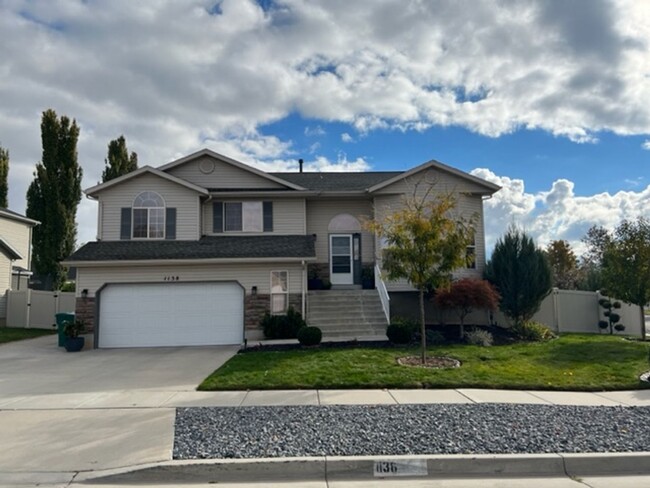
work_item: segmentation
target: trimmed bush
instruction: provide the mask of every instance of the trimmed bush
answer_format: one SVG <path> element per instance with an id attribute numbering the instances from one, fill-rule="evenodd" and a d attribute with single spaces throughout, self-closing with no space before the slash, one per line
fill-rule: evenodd
<path id="1" fill-rule="evenodd" d="M 426 341 L 427 345 L 438 345 L 443 344 L 447 341 L 443 333 L 437 330 L 427 329 L 426 332 Z"/>
<path id="2" fill-rule="evenodd" d="M 493 345 L 493 337 L 491 333 L 485 330 L 481 329 L 474 329 L 464 334 L 464 338 L 467 343 L 471 345 L 475 345 L 485 347 L 489 347 Z"/>
<path id="3" fill-rule="evenodd" d="M 300 313 L 296 311 L 293 307 L 289 307 L 286 315 L 272 315 L 268 312 L 266 312 L 260 323 L 263 330 L 265 338 L 270 339 L 290 339 L 297 338 L 297 334 L 300 329 L 307 326 Z"/>
<path id="4" fill-rule="evenodd" d="M 320 328 L 312 326 L 305 326 L 300 329 L 297 334 L 297 338 L 301 345 L 306 346 L 315 346 L 320 344 L 322 339 L 322 332 Z"/>
<path id="5" fill-rule="evenodd" d="M 402 345 L 411 343 L 413 339 L 414 333 L 417 329 L 417 325 L 415 322 L 405 319 L 398 318 L 393 320 L 391 324 L 387 328 L 386 334 L 390 342 L 394 344 L 398 344 Z"/>
<path id="6" fill-rule="evenodd" d="M 538 322 L 532 321 L 528 321 L 519 325 L 513 326 L 511 329 L 516 338 L 522 341 L 535 342 L 544 342 L 555 338 L 556 336 L 548 327 Z"/>

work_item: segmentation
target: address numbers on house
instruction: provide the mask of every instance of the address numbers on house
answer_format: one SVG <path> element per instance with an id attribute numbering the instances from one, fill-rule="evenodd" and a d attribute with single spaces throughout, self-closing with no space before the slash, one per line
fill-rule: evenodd
<path id="1" fill-rule="evenodd" d="M 163 280 L 166 281 L 180 281 L 180 280 L 179 276 L 164 276 Z"/>

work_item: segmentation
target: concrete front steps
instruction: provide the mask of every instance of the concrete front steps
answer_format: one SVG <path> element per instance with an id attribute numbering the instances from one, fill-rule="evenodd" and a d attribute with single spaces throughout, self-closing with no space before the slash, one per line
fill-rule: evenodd
<path id="1" fill-rule="evenodd" d="M 374 336 L 385 336 L 387 322 L 377 290 L 345 289 L 333 289 L 327 290 L 309 291 L 307 306 L 307 325 L 319 327 L 322 331 L 324 338 Z"/>

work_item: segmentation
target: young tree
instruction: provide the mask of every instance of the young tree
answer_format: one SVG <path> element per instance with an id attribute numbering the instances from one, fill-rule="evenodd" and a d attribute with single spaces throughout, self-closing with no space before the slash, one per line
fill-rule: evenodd
<path id="1" fill-rule="evenodd" d="M 550 243 L 546 249 L 546 254 L 552 273 L 552 278 L 553 286 L 562 289 L 575 289 L 579 278 L 578 265 L 577 259 L 569 243 L 564 240 L 555 240 Z"/>
<path id="2" fill-rule="evenodd" d="M 450 283 L 452 271 L 467 264 L 466 248 L 473 242 L 474 228 L 474 217 L 470 219 L 455 218 L 452 214 L 456 204 L 455 199 L 450 195 L 433 195 L 434 185 L 429 183 L 428 190 L 418 197 L 417 185 L 411 198 L 405 200 L 403 208 L 388 215 L 381 221 L 373 220 L 368 223 L 368 228 L 385 241 L 383 267 L 390 280 L 407 279 L 419 292 L 420 324 L 422 342 L 421 359 L 426 364 L 426 326 L 424 304 L 424 294 L 428 289 L 446 287 Z"/>
<path id="3" fill-rule="evenodd" d="M 534 241 L 523 231 L 511 225 L 504 237 L 498 240 L 486 270 L 486 278 L 495 285 L 501 296 L 500 309 L 513 321 L 515 326 L 519 326 L 531 319 L 534 314 L 539 310 L 541 303 L 551 290 L 551 271 L 544 252 L 536 247 Z"/>
<path id="4" fill-rule="evenodd" d="M 465 278 L 453 282 L 448 290 L 441 290 L 435 295 L 434 300 L 437 306 L 444 309 L 456 309 L 460 322 L 460 333 L 461 339 L 464 335 L 464 321 L 467 315 L 474 309 L 485 309 L 495 311 L 499 303 L 500 296 L 494 288 L 488 281 L 477 279 Z"/>
<path id="5" fill-rule="evenodd" d="M 42 161 L 36 167 L 34 180 L 30 185 L 27 192 L 27 216 L 42 223 L 33 230 L 33 262 L 36 273 L 48 276 L 52 283 L 52 289 L 58 289 L 65 279 L 65 272 L 59 263 L 73 252 L 76 238 L 76 224 L 75 220 L 77 207 L 81 199 L 81 187 L 82 171 L 77 161 L 77 143 L 79 131 L 75 121 L 63 116 L 59 119 L 55 111 L 50 109 L 43 112 L 41 124 L 42 152 Z"/>
<path id="6" fill-rule="evenodd" d="M 0 146 L 0 207 L 8 208 L 8 184 L 9 162 L 9 154 L 8 150 Z"/>
<path id="7" fill-rule="evenodd" d="M 602 256 L 602 269 L 603 279 L 608 295 L 629 303 L 639 306 L 642 333 L 640 338 L 644 339 L 646 333 L 643 307 L 650 302 L 650 220 L 640 216 L 636 221 L 624 221 L 617 227 Z"/>
<path id="8" fill-rule="evenodd" d="M 102 174 L 102 182 L 106 182 L 135 170 L 138 168 L 138 162 L 137 155 L 134 151 L 129 155 L 124 136 L 122 134 L 118 139 L 112 140 L 108 145 L 108 154 L 105 160 L 105 168 Z"/>

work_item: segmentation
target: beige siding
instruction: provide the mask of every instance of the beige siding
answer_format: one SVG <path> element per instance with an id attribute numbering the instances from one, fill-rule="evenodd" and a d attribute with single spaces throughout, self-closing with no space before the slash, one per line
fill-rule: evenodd
<path id="1" fill-rule="evenodd" d="M 456 194 L 457 204 L 455 211 L 457 215 L 466 218 L 476 217 L 476 237 L 475 244 L 476 268 L 471 269 L 465 268 L 457 270 L 454 274 L 454 278 L 462 278 L 466 277 L 481 278 L 484 271 L 486 258 L 485 253 L 484 227 L 482 198 L 480 195 L 460 194 Z M 374 198 L 376 215 L 379 221 L 392 211 L 397 210 L 403 206 L 405 196 L 401 195 L 379 195 Z M 385 283 L 389 291 L 409 291 L 414 290 L 406 280 L 399 280 Z M 380 243 L 376 239 L 377 259 L 380 260 Z M 417 193 L 419 197 L 425 191 L 423 186 Z M 413 189 L 411 189 L 409 194 L 413 194 Z"/>
<path id="2" fill-rule="evenodd" d="M 178 166 L 169 170 L 168 173 L 202 187 L 207 188 L 240 188 L 253 189 L 286 188 L 285 186 L 268 179 L 209 156 L 205 156 L 196 160 Z M 201 171 L 201 162 L 204 165 L 214 163 L 214 170 L 207 174 Z"/>
<path id="3" fill-rule="evenodd" d="M 94 296 L 96 290 L 106 283 L 166 282 L 164 277 L 178 277 L 178 282 L 219 281 L 237 281 L 245 288 L 246 294 L 250 294 L 252 286 L 257 286 L 258 294 L 270 294 L 270 271 L 289 271 L 289 293 L 301 294 L 302 270 L 301 265 L 292 263 L 266 264 L 257 263 L 255 264 L 216 264 L 194 265 L 114 267 L 77 268 L 77 296 L 80 296 L 80 290 L 87 289 L 90 296 Z"/>
<path id="4" fill-rule="evenodd" d="M 176 225 L 176 240 L 195 240 L 199 238 L 200 222 L 199 224 L 200 208 L 199 194 L 187 188 L 151 174 L 144 174 L 103 191 L 100 195 L 99 207 L 101 211 L 99 219 L 101 226 L 98 239 L 108 241 L 120 239 L 120 230 L 121 208 L 126 207 L 131 207 L 136 196 L 143 191 L 154 191 L 161 195 L 165 202 L 166 207 L 177 208 Z"/>
<path id="5" fill-rule="evenodd" d="M 398 181 L 374 193 L 375 195 L 392 194 L 401 194 L 412 195 L 416 184 L 420 190 L 432 183 L 440 190 L 453 193 L 460 192 L 485 192 L 486 188 L 471 181 L 446 171 L 440 170 L 433 168 L 429 168 L 420 172 Z"/>
<path id="6" fill-rule="evenodd" d="M 14 265 L 30 269 L 30 236 L 31 225 L 0 217 L 0 236 L 16 250 L 24 258 L 13 262 Z"/>
<path id="7" fill-rule="evenodd" d="M 0 253 L 0 319 L 4 320 L 6 318 L 7 304 L 7 290 L 9 289 L 11 281 L 11 261 L 2 253 Z"/>
<path id="8" fill-rule="evenodd" d="M 203 219 L 203 235 L 209 235 L 213 234 L 213 203 L 215 200 L 224 201 L 273 201 L 273 234 L 292 235 L 305 235 L 306 231 L 305 214 L 305 199 L 274 199 L 270 198 L 230 199 L 216 198 L 203 204 L 202 221 Z M 234 232 L 228 232 L 227 235 L 253 235 L 252 233 Z M 267 236 L 270 233 L 262 233 Z"/>
<path id="9" fill-rule="evenodd" d="M 372 201 L 361 199 L 321 199 L 321 200 L 307 200 L 307 235 L 316 234 L 316 251 L 317 261 L 323 263 L 329 262 L 329 233 L 328 229 L 330 221 L 339 214 L 349 214 L 357 218 L 362 223 L 373 216 Z M 361 232 L 362 263 L 374 263 L 374 235 L 364 230 Z"/>

